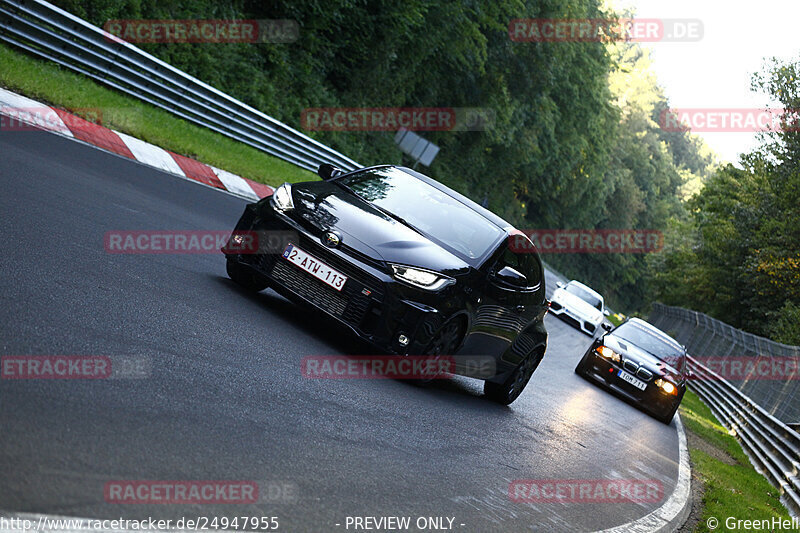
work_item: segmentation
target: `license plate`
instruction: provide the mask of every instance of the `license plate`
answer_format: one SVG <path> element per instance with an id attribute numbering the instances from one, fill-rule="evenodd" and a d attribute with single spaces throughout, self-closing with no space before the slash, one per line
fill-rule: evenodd
<path id="1" fill-rule="evenodd" d="M 338 291 L 341 291 L 347 279 L 347 277 L 290 243 L 284 250 L 282 255 L 286 260 L 317 278 Z"/>
<path id="2" fill-rule="evenodd" d="M 646 387 L 646 383 L 638 379 L 632 375 L 622 370 L 619 370 L 618 375 L 621 379 L 631 384 L 639 389 L 643 391 Z"/>

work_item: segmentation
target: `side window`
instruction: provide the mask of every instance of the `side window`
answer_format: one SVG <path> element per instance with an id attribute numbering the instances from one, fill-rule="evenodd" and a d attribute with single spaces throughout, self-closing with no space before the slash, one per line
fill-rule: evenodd
<path id="1" fill-rule="evenodd" d="M 506 266 L 510 267 L 525 275 L 528 281 L 528 286 L 533 287 L 540 283 L 542 274 L 539 262 L 530 254 L 523 253 L 518 254 L 507 248 L 504 252 L 497 264 L 496 271 Z"/>

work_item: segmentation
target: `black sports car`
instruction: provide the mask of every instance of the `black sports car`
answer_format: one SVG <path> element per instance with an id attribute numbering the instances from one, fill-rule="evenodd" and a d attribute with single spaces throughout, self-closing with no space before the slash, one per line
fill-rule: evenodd
<path id="1" fill-rule="evenodd" d="M 548 308 L 542 264 L 533 244 L 512 249 L 525 249 L 529 253 L 515 253 L 510 247 L 512 239 L 528 239 L 498 216 L 438 182 L 409 168 L 379 165 L 346 173 L 328 164 L 319 166 L 320 181 L 281 185 L 272 196 L 247 206 L 224 250 L 231 279 L 253 291 L 269 287 L 288 298 L 318 308 L 385 353 L 400 355 L 452 355 L 491 358 L 491 371 L 482 377 L 486 396 L 506 405 L 518 398 L 546 351 L 547 333 L 542 320 Z M 242 233 L 289 235 L 279 248 L 257 253 L 241 253 Z"/>
<path id="2" fill-rule="evenodd" d="M 663 422 L 669 424 L 678 408 L 686 389 L 686 349 L 665 333 L 643 320 L 632 318 L 594 341 L 577 366 L 575 372 L 602 384 L 624 397 L 634 402 Z"/>

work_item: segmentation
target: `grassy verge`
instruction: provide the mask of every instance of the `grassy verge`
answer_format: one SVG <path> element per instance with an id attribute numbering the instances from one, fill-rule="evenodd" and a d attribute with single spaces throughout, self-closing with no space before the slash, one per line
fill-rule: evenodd
<path id="1" fill-rule="evenodd" d="M 695 530 L 699 532 L 729 531 L 725 524 L 727 517 L 733 517 L 744 520 L 770 520 L 774 517 L 789 518 L 788 513 L 779 500 L 779 491 L 760 474 L 755 471 L 739 444 L 717 420 L 709 409 L 694 393 L 687 391 L 680 408 L 682 420 L 686 428 L 694 478 L 704 482 L 703 512 Z M 711 516 L 718 520 L 718 526 L 715 530 L 708 527 L 708 520 Z"/>
<path id="2" fill-rule="evenodd" d="M 70 110 L 80 115 L 80 108 L 100 110 L 102 124 L 164 148 L 257 181 L 275 186 L 287 181 L 292 182 L 315 179 L 315 174 L 206 129 L 189 123 L 155 107 L 102 86 L 90 79 L 62 68 L 53 63 L 37 60 L 0 44 L 0 86 L 54 106 Z"/>
<path id="3" fill-rule="evenodd" d="M 614 313 L 616 314 L 612 314 L 607 317 L 608 321 L 612 323 L 614 326 L 618 326 L 624 322 L 626 317 L 625 316 L 618 313 Z"/>

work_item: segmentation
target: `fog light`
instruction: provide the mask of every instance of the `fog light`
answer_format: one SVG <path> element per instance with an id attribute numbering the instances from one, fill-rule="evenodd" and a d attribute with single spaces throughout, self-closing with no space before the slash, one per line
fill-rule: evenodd
<path id="1" fill-rule="evenodd" d="M 244 236 L 240 234 L 234 234 L 232 237 L 232 241 L 236 244 L 242 244 L 244 240 Z"/>
<path id="2" fill-rule="evenodd" d="M 402 346 L 406 346 L 408 345 L 410 341 L 408 337 L 404 334 L 400 334 L 397 339 L 399 344 Z"/>

